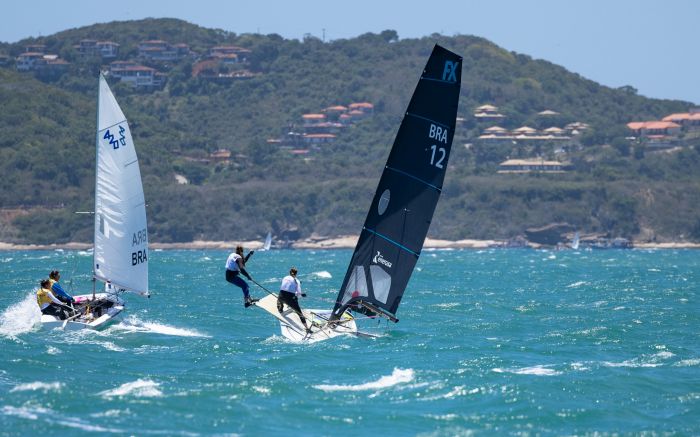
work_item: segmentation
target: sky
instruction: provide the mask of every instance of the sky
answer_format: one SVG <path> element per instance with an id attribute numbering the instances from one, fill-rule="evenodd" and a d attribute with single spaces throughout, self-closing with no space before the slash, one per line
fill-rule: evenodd
<path id="1" fill-rule="evenodd" d="M 108 2 L 89 0 L 5 0 L 1 8 L 0 42 L 15 42 L 28 37 L 46 36 L 64 30 L 99 23 L 146 18 L 178 18 L 204 27 L 221 29 L 238 33 L 275 33 L 287 38 L 302 39 L 306 33 L 328 40 L 354 37 L 369 32 L 377 33 L 389 29 L 396 30 L 400 38 L 417 38 L 437 33 L 448 35 L 462 34 L 483 37 L 506 49 L 560 65 L 573 72 L 610 87 L 631 86 L 647 97 L 684 100 L 700 105 L 700 59 L 697 48 L 700 38 L 700 0 L 503 0 L 436 0 L 430 1 L 400 0 L 194 0 L 123 0 Z"/>

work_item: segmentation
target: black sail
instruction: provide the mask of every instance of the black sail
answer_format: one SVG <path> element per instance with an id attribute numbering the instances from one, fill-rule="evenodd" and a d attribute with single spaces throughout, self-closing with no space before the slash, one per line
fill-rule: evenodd
<path id="1" fill-rule="evenodd" d="M 347 309 L 370 314 L 383 313 L 393 320 L 413 270 L 421 252 L 441 191 L 448 162 L 455 128 L 461 82 L 462 58 L 436 44 L 425 67 L 400 126 L 335 304 L 332 318 L 337 318 Z"/>

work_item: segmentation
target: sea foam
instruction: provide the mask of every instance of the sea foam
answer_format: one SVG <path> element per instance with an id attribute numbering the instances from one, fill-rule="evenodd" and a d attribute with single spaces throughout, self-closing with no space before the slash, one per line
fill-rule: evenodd
<path id="1" fill-rule="evenodd" d="M 378 380 L 357 385 L 329 385 L 325 384 L 312 386 L 317 389 L 329 392 L 336 391 L 356 391 L 377 390 L 387 388 L 398 384 L 410 382 L 414 379 L 414 373 L 413 369 L 403 369 L 395 368 L 391 375 L 380 377 Z"/>
<path id="2" fill-rule="evenodd" d="M 102 391 L 99 394 L 104 397 L 123 397 L 127 396 L 140 397 L 160 397 L 164 395 L 159 389 L 159 384 L 151 380 L 145 379 L 138 379 L 138 380 L 124 384 L 114 389 Z"/>
<path id="3" fill-rule="evenodd" d="M 112 329 L 124 331 L 139 332 L 147 332 L 173 336 L 188 337 L 200 337 L 209 338 L 210 336 L 191 329 L 180 328 L 155 322 L 143 321 L 135 316 L 130 316 L 120 323 L 112 327 Z"/>
<path id="4" fill-rule="evenodd" d="M 36 301 L 36 296 L 33 291 L 26 295 L 22 301 L 12 305 L 0 314 L 0 336 L 11 337 L 16 337 L 17 335 L 32 331 L 40 325 L 41 317 L 41 313 Z"/>
<path id="5" fill-rule="evenodd" d="M 512 369 L 495 368 L 491 370 L 497 373 L 511 373 L 521 375 L 550 376 L 560 375 L 562 372 L 552 369 L 542 365 L 538 365 L 534 366 Z"/>
<path id="6" fill-rule="evenodd" d="M 52 391 L 60 391 L 63 384 L 59 382 L 47 383 L 39 381 L 35 382 L 20 384 L 12 388 L 9 392 L 35 391 L 41 391 L 45 392 Z"/>
<path id="7" fill-rule="evenodd" d="M 327 279 L 331 279 L 332 277 L 331 273 L 327 271 L 317 271 L 319 272 L 314 272 L 310 275 L 317 277 L 318 278 Z"/>

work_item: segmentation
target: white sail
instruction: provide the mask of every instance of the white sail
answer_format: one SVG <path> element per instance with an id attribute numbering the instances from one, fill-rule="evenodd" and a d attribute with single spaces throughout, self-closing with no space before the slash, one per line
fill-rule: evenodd
<path id="1" fill-rule="evenodd" d="M 579 246 L 580 236 L 578 231 L 576 231 L 571 245 L 571 248 L 575 250 L 579 249 Z"/>
<path id="2" fill-rule="evenodd" d="M 100 74 L 99 86 L 96 152 L 95 215 L 94 238 L 94 274 L 97 279 L 110 282 L 122 288 L 142 292 L 148 292 L 148 256 L 147 227 L 145 203 L 138 160 L 126 118 L 115 99 L 104 77 Z"/>
<path id="3" fill-rule="evenodd" d="M 262 249 L 263 250 L 265 251 L 270 250 L 272 241 L 271 231 L 270 233 L 269 231 L 264 242 Z"/>

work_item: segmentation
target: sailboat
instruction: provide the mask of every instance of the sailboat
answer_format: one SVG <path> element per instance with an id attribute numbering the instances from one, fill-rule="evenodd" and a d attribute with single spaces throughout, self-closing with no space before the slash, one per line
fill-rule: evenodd
<path id="1" fill-rule="evenodd" d="M 576 231 L 571 244 L 571 248 L 574 250 L 578 250 L 579 249 L 580 241 L 580 235 L 578 231 Z"/>
<path id="2" fill-rule="evenodd" d="M 72 316 L 64 321 L 49 315 L 42 315 L 41 322 L 44 327 L 61 327 L 65 329 L 100 329 L 115 321 L 126 307 L 121 295 L 128 290 L 148 297 L 148 244 L 145 202 L 138 160 L 127 121 L 104 77 L 101 73 L 99 78 L 96 153 L 93 269 L 93 293 L 74 296 L 76 302 Z M 105 283 L 104 292 L 96 293 L 97 281 Z"/>
<path id="3" fill-rule="evenodd" d="M 265 240 L 261 249 L 262 251 L 266 251 L 270 250 L 272 242 L 272 237 L 271 232 L 268 232 L 266 236 Z"/>
<path id="4" fill-rule="evenodd" d="M 442 188 L 455 129 L 461 82 L 462 57 L 436 44 L 429 58 L 401 123 L 348 268 L 332 310 L 304 310 L 304 315 L 313 326 L 308 334 L 298 316 L 288 308 L 279 313 L 276 307 L 276 295 L 270 294 L 255 304 L 279 319 L 282 335 L 293 341 L 319 341 L 341 335 L 369 336 L 357 328 L 357 318 L 351 313 L 359 313 L 370 318 L 381 317 L 397 323 L 396 313 L 423 246 Z"/>

